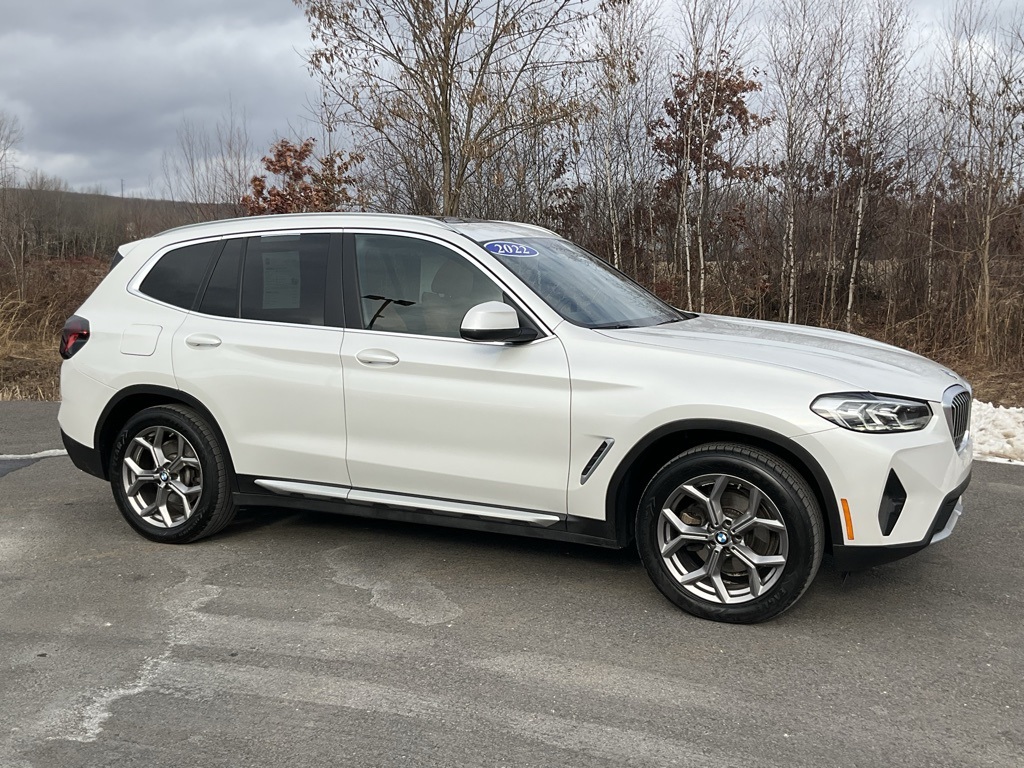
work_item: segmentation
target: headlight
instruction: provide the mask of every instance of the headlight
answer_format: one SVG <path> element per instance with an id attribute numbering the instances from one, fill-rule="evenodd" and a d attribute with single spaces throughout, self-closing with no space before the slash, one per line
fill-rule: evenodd
<path id="1" fill-rule="evenodd" d="M 840 393 L 820 396 L 811 405 L 811 410 L 823 418 L 842 427 L 859 432 L 888 433 L 920 430 L 927 426 L 932 416 L 930 406 L 924 402 L 868 393 Z"/>

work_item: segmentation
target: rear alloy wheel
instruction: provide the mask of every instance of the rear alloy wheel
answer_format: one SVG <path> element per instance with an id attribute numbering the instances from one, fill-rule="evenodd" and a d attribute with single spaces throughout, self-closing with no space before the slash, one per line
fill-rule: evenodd
<path id="1" fill-rule="evenodd" d="M 820 564 L 824 545 L 823 525 L 818 505 L 807 483 L 788 465 L 763 450 L 740 445 L 723 443 L 695 447 L 682 454 L 657 472 L 641 499 L 637 522 L 637 539 L 641 557 L 654 583 L 675 604 L 699 617 L 729 622 L 750 623 L 771 619 L 795 603 L 809 586 Z"/>
<path id="2" fill-rule="evenodd" d="M 171 543 L 188 543 L 217 532 L 233 518 L 236 510 L 231 498 L 228 466 L 225 453 L 212 429 L 194 410 L 180 406 L 159 406 L 142 411 L 131 418 L 120 433 L 113 452 L 110 476 L 114 495 L 123 516 L 142 535 L 156 541 Z"/>

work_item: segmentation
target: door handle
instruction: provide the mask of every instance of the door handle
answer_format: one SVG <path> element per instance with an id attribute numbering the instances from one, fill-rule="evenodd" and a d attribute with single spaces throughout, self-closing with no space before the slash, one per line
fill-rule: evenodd
<path id="1" fill-rule="evenodd" d="M 356 359 L 362 364 L 373 367 L 387 367 L 395 365 L 399 362 L 399 357 L 390 351 L 379 349 L 367 349 L 359 352 L 355 355 Z"/>
<path id="2" fill-rule="evenodd" d="M 185 339 L 185 343 L 190 347 L 198 349 L 203 348 L 213 348 L 217 347 L 222 343 L 220 338 L 211 334 L 199 333 L 195 333 L 190 335 Z"/>

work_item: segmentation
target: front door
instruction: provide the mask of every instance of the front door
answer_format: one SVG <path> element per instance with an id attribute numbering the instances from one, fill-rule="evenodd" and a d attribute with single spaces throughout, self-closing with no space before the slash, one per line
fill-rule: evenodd
<path id="1" fill-rule="evenodd" d="M 348 441 L 347 463 L 354 488 L 544 512 L 565 513 L 569 452 L 569 372 L 565 352 L 557 337 L 548 335 L 528 344 L 510 345 L 464 341 L 458 332 L 467 309 L 479 303 L 496 300 L 514 304 L 501 287 L 463 254 L 437 241 L 406 235 L 358 233 L 353 237 L 355 263 L 359 298 L 358 327 L 347 330 L 342 347 Z"/>

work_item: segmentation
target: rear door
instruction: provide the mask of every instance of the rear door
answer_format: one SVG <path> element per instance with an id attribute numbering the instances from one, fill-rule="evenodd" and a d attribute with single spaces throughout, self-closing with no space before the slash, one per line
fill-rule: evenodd
<path id="1" fill-rule="evenodd" d="M 338 485 L 350 484 L 345 462 L 345 414 L 340 356 L 343 338 L 340 281 L 340 236 L 328 232 L 284 233 L 227 239 L 204 292 L 193 311 L 174 335 L 172 361 L 179 388 L 196 397 L 209 408 L 224 432 L 237 474 L 258 478 L 283 478 Z"/>

